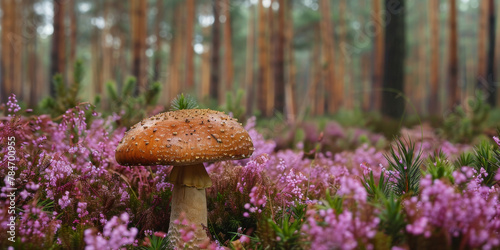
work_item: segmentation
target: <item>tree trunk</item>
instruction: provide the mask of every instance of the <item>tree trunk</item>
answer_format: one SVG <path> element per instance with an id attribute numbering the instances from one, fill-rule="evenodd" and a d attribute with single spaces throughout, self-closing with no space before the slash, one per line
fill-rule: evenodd
<path id="1" fill-rule="evenodd" d="M 439 0 L 429 0 L 429 9 L 430 37 L 430 53 L 431 59 L 430 66 L 430 87 L 429 104 L 428 109 L 429 113 L 435 115 L 439 114 L 441 109 L 441 105 L 439 99 L 439 67 L 440 53 L 439 46 L 440 48 L 439 29 Z"/>
<path id="2" fill-rule="evenodd" d="M 391 15 L 391 19 L 386 22 L 385 43 L 384 82 L 384 89 L 382 103 L 382 113 L 388 117 L 399 118 L 403 115 L 405 108 L 405 103 L 403 98 L 399 95 L 404 93 L 404 76 L 405 54 L 405 1 L 400 1 L 396 4 L 391 0 L 386 0 L 387 15 Z"/>
<path id="3" fill-rule="evenodd" d="M 224 73 L 225 71 L 224 78 L 225 86 L 223 89 L 221 98 L 219 104 L 224 103 L 226 98 L 225 92 L 231 92 L 233 89 L 233 79 L 234 75 L 233 62 L 232 42 L 232 38 L 230 10 L 230 4 L 229 0 L 223 0 L 222 11 L 225 18 L 224 27 L 224 38 L 223 36 L 224 44 L 224 63 L 225 67 Z"/>
<path id="4" fill-rule="evenodd" d="M 449 50 L 448 54 L 449 58 L 448 73 L 448 91 L 449 95 L 448 102 L 448 106 L 451 110 L 460 102 L 459 98 L 458 87 L 458 49 L 457 20 L 457 15 L 456 0 L 449 0 L 450 13 L 448 23 L 450 31 L 448 48 Z"/>
<path id="5" fill-rule="evenodd" d="M 65 51 L 66 46 L 64 30 L 64 3 L 66 3 L 62 0 L 54 0 L 53 5 L 54 9 L 53 26 L 52 43 L 51 56 L 51 60 L 50 77 L 49 81 L 50 85 L 50 95 L 53 96 L 55 95 L 55 91 L 54 86 L 52 83 L 52 77 L 58 73 L 62 74 L 64 79 L 66 61 L 65 63 L 66 54 Z"/>
<path id="6" fill-rule="evenodd" d="M 211 58 L 211 62 L 210 85 L 210 97 L 218 102 L 219 100 L 219 87 L 220 79 L 219 75 L 220 65 L 220 23 L 219 19 L 220 13 L 219 6 L 220 8 L 220 0 L 214 0 L 213 8 L 214 22 L 212 26 L 212 37 Z"/>
<path id="7" fill-rule="evenodd" d="M 495 7 L 494 0 L 488 0 L 488 48 L 487 59 L 486 78 L 488 85 L 487 101 L 493 108 L 496 105 L 497 89 L 495 82 L 496 77 L 494 68 L 495 68 L 494 62 L 495 48 L 495 32 L 496 28 L 495 26 L 496 22 L 495 18 L 495 11 L 494 13 Z"/>
<path id="8" fill-rule="evenodd" d="M 131 0 L 132 22 L 131 26 L 132 28 L 133 54 L 133 67 L 132 72 L 136 79 L 137 83 L 137 87 L 135 91 L 135 94 L 145 90 L 147 82 L 146 67 L 146 59 L 145 54 L 146 48 L 147 26 L 146 14 L 147 6 L 147 1 L 139 0 Z"/>
<path id="9" fill-rule="evenodd" d="M 69 50 L 68 67 L 69 65 L 68 74 L 68 82 L 73 83 L 74 81 L 74 66 L 76 62 L 76 58 L 77 36 L 77 26 L 76 9 L 75 11 L 76 6 L 75 1 L 77 0 L 69 0 L 68 3 L 68 13 L 70 25 L 69 36 L 70 41 L 69 44 Z"/>
<path id="10" fill-rule="evenodd" d="M 251 5 L 249 9 L 248 30 L 246 49 L 246 54 L 245 77 L 245 84 L 246 96 L 245 94 L 246 102 L 245 100 L 246 106 L 246 116 L 249 117 L 253 114 L 254 98 L 255 94 L 254 79 L 254 64 L 255 42 L 255 5 Z"/>
<path id="11" fill-rule="evenodd" d="M 268 21 L 266 9 L 263 5 L 263 1 L 262 0 L 258 2 L 259 6 L 259 12 L 258 35 L 258 50 L 259 58 L 257 88 L 257 94 L 258 108 L 264 117 L 271 115 L 267 113 L 268 101 L 267 95 L 270 82 L 268 77 L 269 73 L 269 59 L 268 55 L 269 49 L 268 50 L 269 40 L 267 32 Z"/>
<path id="12" fill-rule="evenodd" d="M 181 76 L 182 59 L 183 27 L 182 2 L 176 3 L 175 10 L 173 17 L 174 18 L 173 25 L 174 29 L 173 34 L 173 40 L 170 51 L 170 69 L 169 96 L 168 101 L 173 100 L 181 91 Z"/>
<path id="13" fill-rule="evenodd" d="M 194 52 L 192 43 L 193 41 L 194 30 L 195 12 L 195 4 L 194 0 L 186 0 L 185 5 L 186 3 L 186 19 L 185 26 L 186 24 L 185 33 L 186 54 L 185 61 L 186 59 L 185 76 L 185 81 L 184 83 L 188 91 L 192 91 L 194 88 L 194 78 L 195 74 L 194 65 Z"/>
<path id="14" fill-rule="evenodd" d="M 345 99 L 344 97 L 344 105 L 349 109 L 353 109 L 354 105 L 353 90 L 354 85 L 353 83 L 345 85 L 345 56 L 340 54 L 338 55 L 337 61 L 338 71 L 334 72 L 337 79 L 335 83 L 336 85 L 341 86 L 339 89 L 347 88 L 347 94 Z M 340 0 L 339 7 L 339 44 L 346 44 L 346 27 L 345 16 L 347 8 L 346 5 L 346 0 Z M 345 90 L 344 93 L 339 93 L 343 96 L 345 94 Z M 335 63 L 332 64 L 335 65 Z"/>
<path id="15" fill-rule="evenodd" d="M 313 49 L 311 59 L 311 65 L 309 77 L 310 82 L 309 85 L 309 96 L 308 94 L 310 109 L 310 113 L 313 115 L 318 115 L 318 105 L 324 105 L 324 103 L 318 103 L 317 97 L 319 90 L 319 83 L 321 79 L 321 72 L 322 72 L 320 60 L 317 59 L 320 58 L 320 37 L 318 29 L 315 26 L 314 34 L 314 38 Z"/>
<path id="16" fill-rule="evenodd" d="M 331 11 L 330 4 L 329 0 L 319 0 L 319 6 L 321 14 L 321 18 L 320 23 L 322 51 L 323 61 L 322 65 L 323 73 L 323 81 L 325 86 L 325 90 L 328 95 L 328 101 L 327 106 L 329 114 L 330 113 L 336 112 L 340 106 L 343 102 L 344 89 L 340 84 L 335 82 L 335 76 L 334 57 L 335 59 L 334 50 L 334 41 L 333 30 L 331 24 Z"/>
<path id="17" fill-rule="evenodd" d="M 161 60 L 162 50 L 163 39 L 161 36 L 161 24 L 163 21 L 165 14 L 165 7 L 162 0 L 157 0 L 156 3 L 157 14 L 156 19 L 155 27 L 156 45 L 156 50 L 153 63 L 154 65 L 154 74 L 153 79 L 156 81 L 161 81 L 161 68 L 162 58 Z"/>
<path id="18" fill-rule="evenodd" d="M 372 4 L 373 12 L 372 16 L 375 27 L 374 47 L 373 68 L 373 75 L 372 104 L 375 110 L 379 111 L 381 110 L 382 96 L 383 92 L 382 88 L 383 84 L 384 60 L 384 25 L 382 17 L 381 4 L 380 0 L 373 0 Z"/>
<path id="19" fill-rule="evenodd" d="M 274 45 L 274 88 L 274 109 L 278 112 L 284 114 L 285 112 L 285 47 L 286 32 L 285 13 L 285 0 L 279 0 L 278 18 L 276 37 Z"/>
<path id="20" fill-rule="evenodd" d="M 485 77 L 486 71 L 486 57 L 487 55 L 486 42 L 488 34 L 488 18 L 489 20 L 488 13 L 488 0 L 479 1 L 479 20 L 478 35 L 477 39 L 478 43 L 477 56 L 477 70 L 476 75 L 479 87 L 485 82 L 486 75 Z"/>
<path id="21" fill-rule="evenodd" d="M 295 105 L 296 101 L 295 94 L 295 81 L 296 73 L 294 55 L 293 39 L 294 35 L 293 36 L 294 31 L 292 13 L 293 1 L 282 1 L 284 5 L 279 4 L 284 7 L 285 15 L 285 25 L 286 33 L 285 40 L 286 64 L 288 68 L 288 72 L 287 77 L 285 84 L 285 109 L 287 121 L 291 124 L 294 124 L 296 115 L 296 109 Z"/>

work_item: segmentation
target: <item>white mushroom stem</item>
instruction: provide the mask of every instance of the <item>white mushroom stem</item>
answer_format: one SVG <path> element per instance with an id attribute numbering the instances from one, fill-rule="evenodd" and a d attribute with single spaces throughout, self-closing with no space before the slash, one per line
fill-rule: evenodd
<path id="1" fill-rule="evenodd" d="M 195 224 L 196 226 L 194 238 L 189 243 L 190 248 L 197 249 L 198 246 L 209 242 L 206 231 L 202 228 L 208 226 L 207 219 L 207 208 L 205 187 L 207 184 L 207 179 L 211 181 L 202 163 L 197 165 L 185 166 L 174 166 L 169 180 L 174 183 L 171 206 L 171 213 L 169 229 L 169 237 L 174 246 L 178 246 L 181 241 L 180 228 L 189 228 L 181 224 L 174 223 L 177 219 L 182 224 L 182 219 L 186 219 L 191 224 Z M 184 179 L 189 180 L 197 179 L 194 181 L 202 186 L 200 187 L 191 187 L 182 183 Z M 180 217 L 184 212 L 184 218 Z M 193 177 L 194 173 L 197 177 Z"/>

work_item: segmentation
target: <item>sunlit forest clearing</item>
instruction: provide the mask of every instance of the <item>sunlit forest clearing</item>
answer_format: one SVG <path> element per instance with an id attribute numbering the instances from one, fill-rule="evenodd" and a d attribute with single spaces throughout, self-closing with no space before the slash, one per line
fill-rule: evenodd
<path id="1" fill-rule="evenodd" d="M 0 246 L 7 249 L 453 249 L 500 249 L 500 74 L 500 0 L 99 0 L 1 0 L 0 5 L 0 178 Z"/>

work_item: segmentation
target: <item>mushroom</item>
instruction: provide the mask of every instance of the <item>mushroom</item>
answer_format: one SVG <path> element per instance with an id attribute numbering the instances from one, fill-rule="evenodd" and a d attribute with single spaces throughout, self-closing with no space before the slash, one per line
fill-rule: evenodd
<path id="1" fill-rule="evenodd" d="M 118 163 L 124 165 L 173 165 L 169 181 L 174 184 L 172 196 L 171 213 L 169 229 L 169 235 L 172 243 L 176 245 L 180 240 L 180 225 L 173 223 L 183 212 L 188 222 L 196 224 L 195 237 L 192 242 L 196 245 L 206 241 L 208 237 L 202 225 L 207 226 L 207 209 L 205 188 L 211 187 L 212 182 L 203 164 L 205 162 L 210 162 L 248 158 L 254 150 L 252 141 L 248 133 L 236 119 L 230 117 L 222 112 L 205 109 L 184 109 L 159 114 L 145 119 L 130 128 L 117 147 L 115 156 Z"/>

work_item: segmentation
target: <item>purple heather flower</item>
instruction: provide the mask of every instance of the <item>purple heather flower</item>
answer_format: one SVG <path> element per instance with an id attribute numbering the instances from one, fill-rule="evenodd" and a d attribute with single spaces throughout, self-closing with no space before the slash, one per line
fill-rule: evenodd
<path id="1" fill-rule="evenodd" d="M 69 191 L 66 191 L 64 196 L 63 197 L 59 199 L 58 203 L 61 207 L 61 209 L 63 209 L 69 205 L 71 204 L 71 199 L 69 197 Z"/>

